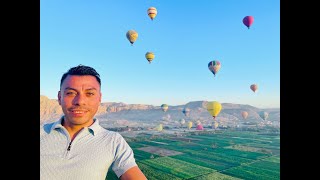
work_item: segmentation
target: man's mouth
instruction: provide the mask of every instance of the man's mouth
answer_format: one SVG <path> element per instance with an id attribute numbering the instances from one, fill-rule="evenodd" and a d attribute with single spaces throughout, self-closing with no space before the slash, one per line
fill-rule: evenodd
<path id="1" fill-rule="evenodd" d="M 79 115 L 83 114 L 87 112 L 87 110 L 81 109 L 82 110 L 76 109 L 70 109 L 70 111 L 72 114 Z"/>

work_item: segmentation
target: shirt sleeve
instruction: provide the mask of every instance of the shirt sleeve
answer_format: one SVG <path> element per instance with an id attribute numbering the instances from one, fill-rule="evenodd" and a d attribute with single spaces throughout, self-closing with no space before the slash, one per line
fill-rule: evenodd
<path id="1" fill-rule="evenodd" d="M 115 154 L 115 158 L 113 163 L 111 167 L 112 169 L 118 177 L 118 178 L 123 174 L 129 169 L 137 165 L 135 161 L 133 151 L 126 141 L 125 140 L 120 134 L 118 134 L 116 143 L 115 148 L 116 146 Z"/>

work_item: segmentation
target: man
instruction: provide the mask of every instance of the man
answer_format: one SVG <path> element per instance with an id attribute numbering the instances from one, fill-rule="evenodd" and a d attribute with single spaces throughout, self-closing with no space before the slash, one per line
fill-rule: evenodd
<path id="1" fill-rule="evenodd" d="M 109 169 L 112 169 L 121 180 L 145 180 L 146 178 L 137 165 L 135 161 L 133 151 L 121 135 L 116 132 L 109 131 L 100 126 L 98 119 L 94 118 L 101 102 L 101 83 L 99 74 L 92 68 L 84 65 L 80 65 L 69 69 L 69 71 L 63 74 L 60 84 L 60 90 L 58 93 L 58 101 L 62 108 L 64 114 L 57 122 L 45 124 L 40 128 L 40 179 L 45 180 L 104 180 Z"/>

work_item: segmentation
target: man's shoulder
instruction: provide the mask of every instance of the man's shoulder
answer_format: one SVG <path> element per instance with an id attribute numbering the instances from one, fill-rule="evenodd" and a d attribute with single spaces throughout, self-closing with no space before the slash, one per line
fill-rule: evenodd
<path id="1" fill-rule="evenodd" d="M 108 130 L 104 128 L 103 127 L 101 133 L 105 136 L 110 136 L 114 138 L 121 138 L 122 137 L 120 133 L 113 131 Z"/>
<path id="2" fill-rule="evenodd" d="M 46 122 L 48 123 L 44 123 L 40 124 L 40 133 L 47 133 L 48 134 L 52 128 L 55 123 L 56 122 Z"/>

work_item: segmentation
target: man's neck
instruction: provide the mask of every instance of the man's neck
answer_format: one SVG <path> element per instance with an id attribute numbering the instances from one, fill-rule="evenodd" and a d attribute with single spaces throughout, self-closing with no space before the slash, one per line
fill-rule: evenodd
<path id="1" fill-rule="evenodd" d="M 68 123 L 67 121 L 63 120 L 62 122 L 62 126 L 64 126 L 68 132 L 71 140 L 72 142 L 73 140 L 77 135 L 83 128 L 91 126 L 94 122 L 93 120 L 90 124 L 89 122 L 88 125 L 86 124 L 77 125 Z"/>

